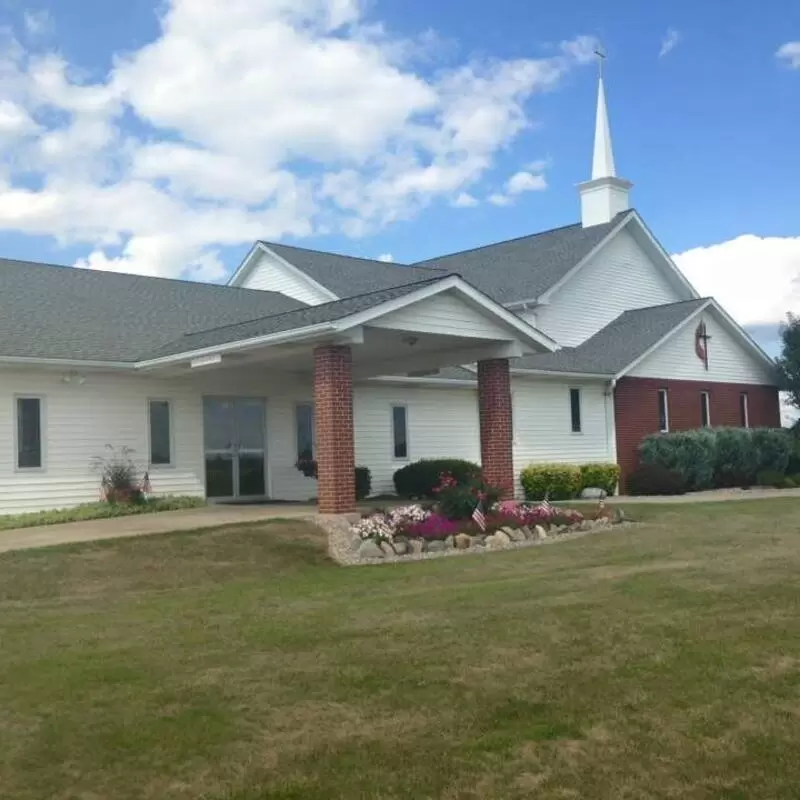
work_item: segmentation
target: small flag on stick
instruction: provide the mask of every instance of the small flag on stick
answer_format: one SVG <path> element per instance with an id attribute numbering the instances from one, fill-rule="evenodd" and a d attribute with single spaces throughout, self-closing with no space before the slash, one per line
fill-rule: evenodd
<path id="1" fill-rule="evenodd" d="M 485 531 L 486 527 L 486 518 L 484 513 L 482 509 L 482 504 L 483 503 L 479 502 L 476 507 L 472 514 L 472 518 L 479 527 L 481 531 Z"/>

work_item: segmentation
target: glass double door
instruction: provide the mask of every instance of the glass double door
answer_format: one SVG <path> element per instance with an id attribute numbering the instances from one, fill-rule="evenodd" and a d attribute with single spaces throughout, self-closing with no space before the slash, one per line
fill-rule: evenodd
<path id="1" fill-rule="evenodd" d="M 265 401 L 260 398 L 207 397 L 204 400 L 204 433 L 206 488 L 207 497 L 211 499 L 235 499 L 262 498 L 266 496 L 266 466 Z"/>

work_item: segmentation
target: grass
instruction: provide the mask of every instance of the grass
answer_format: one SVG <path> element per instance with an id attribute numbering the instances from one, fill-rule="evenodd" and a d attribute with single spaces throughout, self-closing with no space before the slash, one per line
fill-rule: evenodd
<path id="1" fill-rule="evenodd" d="M 90 520 L 111 518 L 166 511 L 196 508 L 206 505 L 205 499 L 189 496 L 165 496 L 151 499 L 147 503 L 133 504 L 112 504 L 105 502 L 88 503 L 69 508 L 8 515 L 0 515 L 0 530 L 6 530 Z"/>
<path id="2" fill-rule="evenodd" d="M 646 524 L 546 547 L 493 555 L 344 570 L 328 563 L 317 531 L 294 521 L 0 555 L 0 788 L 2 800 L 189 800 L 320 800 L 334 798 L 443 798 L 461 800 L 530 798 L 796 798 L 800 777 L 797 743 L 800 732 L 800 500 L 630 508 Z"/>

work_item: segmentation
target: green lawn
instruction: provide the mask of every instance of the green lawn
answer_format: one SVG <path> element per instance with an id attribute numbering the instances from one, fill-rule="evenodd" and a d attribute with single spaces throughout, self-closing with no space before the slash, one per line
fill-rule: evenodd
<path id="1" fill-rule="evenodd" d="M 800 779 L 800 500 L 629 508 L 647 524 L 540 548 L 395 566 L 342 569 L 327 563 L 319 535 L 295 521 L 0 555 L 0 796 L 4 800 L 172 800 L 316 800 L 374 798 L 507 800 L 517 798 L 723 798 L 730 800 L 797 798 Z"/>
<path id="2" fill-rule="evenodd" d="M 0 515 L 0 530 L 20 529 L 24 528 L 73 522 L 112 518 L 142 514 L 196 508 L 206 505 L 206 501 L 202 498 L 187 496 L 164 496 L 153 498 L 144 503 L 128 504 L 101 502 L 88 503 L 68 508 L 7 515 Z"/>

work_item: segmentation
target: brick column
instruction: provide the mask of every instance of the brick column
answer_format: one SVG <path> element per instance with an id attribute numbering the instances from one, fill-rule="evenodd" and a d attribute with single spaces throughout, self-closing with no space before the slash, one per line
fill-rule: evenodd
<path id="1" fill-rule="evenodd" d="M 509 364 L 508 359 L 493 359 L 478 362 L 478 393 L 482 468 L 484 477 L 487 483 L 504 489 L 504 497 L 513 497 L 515 481 L 513 459 L 512 409 Z"/>
<path id="2" fill-rule="evenodd" d="M 320 513 L 335 514 L 353 512 L 356 506 L 355 495 L 355 471 L 352 376 L 352 354 L 349 346 L 321 345 L 314 349 L 315 444 L 318 476 L 318 507 Z"/>

